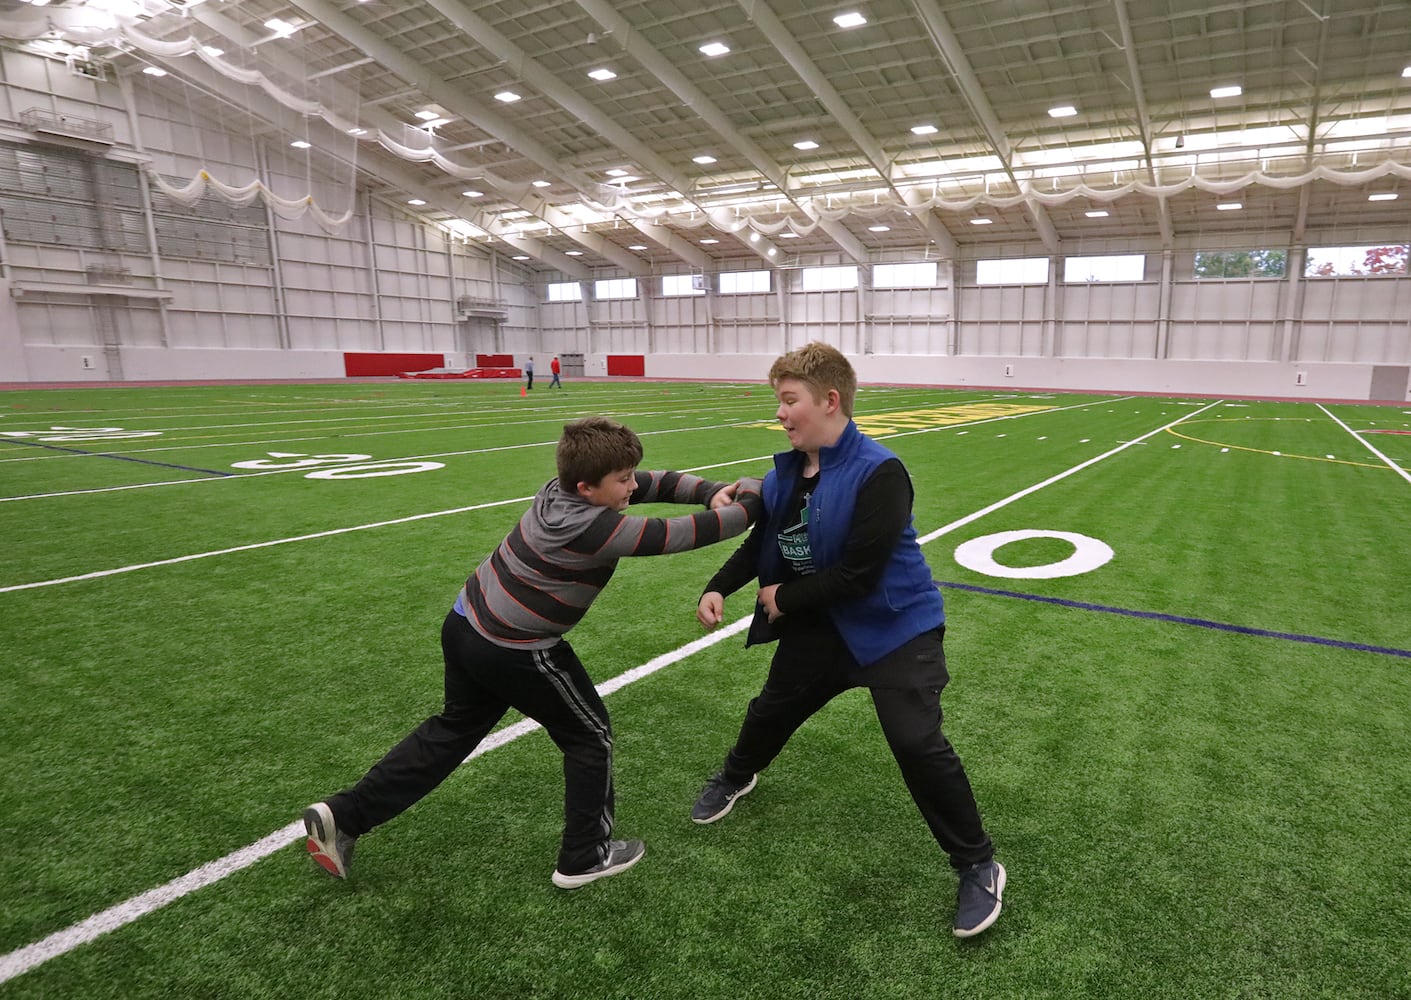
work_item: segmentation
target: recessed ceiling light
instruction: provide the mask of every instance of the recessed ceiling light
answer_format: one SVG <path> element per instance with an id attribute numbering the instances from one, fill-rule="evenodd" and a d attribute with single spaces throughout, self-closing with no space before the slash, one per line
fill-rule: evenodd
<path id="1" fill-rule="evenodd" d="M 295 140 L 290 143 L 291 147 L 298 149 L 306 149 L 311 148 L 311 144 L 309 142 L 302 140 Z"/>
<path id="2" fill-rule="evenodd" d="M 494 95 L 495 99 L 505 103 L 512 103 L 521 100 L 521 95 L 507 90 L 499 92 Z"/>
<path id="3" fill-rule="evenodd" d="M 1242 210 L 1243 206 L 1241 202 L 1227 202 L 1217 204 L 1217 210 L 1224 211 Z"/>
<path id="4" fill-rule="evenodd" d="M 202 49 L 208 56 L 217 57 L 224 55 L 224 50 L 215 46 L 203 45 Z"/>
<path id="5" fill-rule="evenodd" d="M 1411 65 L 1404 68 L 1401 74 L 1402 78 L 1411 78 Z"/>
<path id="6" fill-rule="evenodd" d="M 273 32 L 278 36 L 286 36 L 293 33 L 296 29 L 294 25 L 279 18 L 272 18 L 264 22 L 264 26 Z"/>
<path id="7" fill-rule="evenodd" d="M 544 180 L 536 180 L 532 182 L 532 186 L 538 188 L 543 188 L 551 186 L 551 182 Z"/>
<path id="8" fill-rule="evenodd" d="M 649 248 L 644 245 L 630 245 L 627 249 L 634 251 L 645 251 Z"/>
<path id="9" fill-rule="evenodd" d="M 987 217 L 969 219 L 970 224 L 975 225 L 988 225 L 993 224 L 993 220 Z"/>
<path id="10" fill-rule="evenodd" d="M 162 77 L 168 75 L 168 71 L 159 67 L 151 66 L 147 66 L 142 71 L 144 74 L 156 77 Z"/>
<path id="11" fill-rule="evenodd" d="M 424 121 L 428 121 L 440 117 L 440 114 L 433 110 L 426 109 L 415 112 L 415 117 Z"/>
<path id="12" fill-rule="evenodd" d="M 850 28 L 860 26 L 867 23 L 866 17 L 856 12 L 849 12 L 838 15 L 833 18 L 834 23 L 841 28 Z"/>
<path id="13" fill-rule="evenodd" d="M 791 232 L 781 232 L 778 238 L 785 239 L 795 239 L 800 238 L 799 234 Z"/>
<path id="14" fill-rule="evenodd" d="M 711 238 L 705 238 L 698 241 L 702 244 L 707 245 L 718 244 L 719 240 Z"/>
<path id="15" fill-rule="evenodd" d="M 628 171 L 618 168 L 612 168 L 604 172 L 609 176 L 618 177 L 623 177 L 628 175 Z"/>
<path id="16" fill-rule="evenodd" d="M 1388 192 L 1384 193 L 1375 193 L 1368 196 L 1368 201 L 1392 201 L 1398 199 L 1398 194 L 1393 192 Z"/>
<path id="17" fill-rule="evenodd" d="M 616 73 L 610 69 L 606 68 L 597 68 L 588 72 L 588 76 L 593 79 L 600 81 L 605 81 L 613 79 L 617 77 Z"/>
<path id="18" fill-rule="evenodd" d="M 717 57 L 728 53 L 732 50 L 722 42 L 711 42 L 701 46 L 698 50 L 708 57 Z"/>
<path id="19" fill-rule="evenodd" d="M 367 133 L 366 129 L 359 127 L 353 127 L 348 130 L 348 135 L 359 136 Z"/>
<path id="20" fill-rule="evenodd" d="M 525 261 L 531 258 L 527 255 L 516 255 L 511 258 L 516 261 Z"/>
<path id="21" fill-rule="evenodd" d="M 868 227 L 869 231 L 878 233 L 890 231 L 890 227 L 885 225 L 876 225 Z"/>
<path id="22" fill-rule="evenodd" d="M 751 232 L 749 236 L 750 242 L 758 242 L 759 238 L 759 234 L 756 232 Z"/>
<path id="23" fill-rule="evenodd" d="M 572 250 L 568 250 L 570 251 L 565 251 L 565 255 L 570 256 L 582 256 L 584 251 Z"/>
<path id="24" fill-rule="evenodd" d="M 1105 210 L 1091 210 L 1085 212 L 1085 216 L 1089 218 L 1104 218 L 1109 216 L 1109 212 Z"/>
<path id="25" fill-rule="evenodd" d="M 409 199 L 407 203 L 414 206 L 423 206 L 427 204 L 425 200 L 417 198 Z"/>
<path id="26" fill-rule="evenodd" d="M 1211 98 L 1216 99 L 1241 96 L 1242 92 L 1242 87 L 1238 85 L 1229 85 L 1215 88 L 1210 91 Z"/>
<path id="27" fill-rule="evenodd" d="M 795 142 L 794 147 L 800 150 L 810 150 L 818 148 L 819 144 L 813 140 L 809 139 Z"/>
<path id="28" fill-rule="evenodd" d="M 704 165 L 718 162 L 714 156 L 707 154 L 702 154 L 693 157 L 693 162 Z"/>
<path id="29" fill-rule="evenodd" d="M 922 124 L 911 127 L 911 132 L 918 135 L 925 135 L 937 133 L 938 128 L 931 124 Z"/>
<path id="30" fill-rule="evenodd" d="M 1051 107 L 1048 111 L 1049 117 L 1058 118 L 1071 117 L 1077 115 L 1077 109 L 1070 105 Z"/>
<path id="31" fill-rule="evenodd" d="M 462 192 L 463 197 L 474 198 L 484 197 L 484 193 L 477 190 L 466 190 Z"/>

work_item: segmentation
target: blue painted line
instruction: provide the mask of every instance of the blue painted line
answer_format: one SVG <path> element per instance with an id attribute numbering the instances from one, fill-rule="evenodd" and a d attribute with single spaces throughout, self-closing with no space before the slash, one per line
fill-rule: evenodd
<path id="1" fill-rule="evenodd" d="M 1191 617 L 1113 607 L 1092 603 L 936 580 L 937 587 L 1045 603 L 1085 610 L 1096 611 L 1144 619 L 1164 621 L 1242 634 L 1273 638 L 1351 650 L 1375 653 L 1411 659 L 1411 650 L 1351 642 L 1303 634 L 1282 632 L 1236 625 Z"/>
<path id="2" fill-rule="evenodd" d="M 93 457 L 101 457 L 119 460 L 216 476 L 236 476 L 240 474 L 219 470 L 211 470 L 195 467 L 159 462 L 110 453 L 99 453 L 38 442 L 9 438 L 5 438 L 5 443 L 20 444 Z"/>

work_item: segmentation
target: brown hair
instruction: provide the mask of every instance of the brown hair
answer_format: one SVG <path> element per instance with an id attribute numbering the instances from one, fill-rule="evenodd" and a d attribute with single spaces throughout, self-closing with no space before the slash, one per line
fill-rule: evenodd
<path id="1" fill-rule="evenodd" d="M 636 467 L 642 459 L 643 451 L 638 435 L 624 425 L 607 417 L 586 417 L 565 424 L 555 452 L 559 483 L 565 491 L 574 492 L 579 482 L 596 485 L 611 472 Z"/>
<path id="2" fill-rule="evenodd" d="M 815 341 L 779 357 L 771 367 L 768 377 L 771 386 L 776 388 L 780 380 L 795 379 L 807 385 L 816 401 L 821 401 L 830 389 L 836 390 L 840 398 L 840 407 L 845 416 L 852 417 L 857 384 L 856 373 L 847 359 L 837 348 Z"/>

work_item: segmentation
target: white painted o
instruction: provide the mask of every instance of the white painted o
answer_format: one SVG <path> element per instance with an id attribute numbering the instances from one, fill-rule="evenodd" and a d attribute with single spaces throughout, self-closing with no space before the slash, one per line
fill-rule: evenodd
<path id="1" fill-rule="evenodd" d="M 1109 561 L 1114 555 L 1113 549 L 1101 541 L 1078 533 L 1030 529 L 1001 532 L 975 538 L 958 546 L 954 553 L 955 562 L 967 569 L 990 576 L 1014 579 L 1048 579 L 1077 575 L 1095 570 Z M 1069 557 L 1054 563 L 1024 567 L 1011 567 L 1000 564 L 994 558 L 995 551 L 1008 543 L 1033 538 L 1053 538 L 1069 542 L 1076 550 Z"/>
<path id="2" fill-rule="evenodd" d="M 383 463 L 347 466 L 341 468 L 320 470 L 306 474 L 306 479 L 335 480 L 381 477 L 416 473 L 444 468 L 444 464 L 435 462 L 407 462 L 405 463 Z"/>

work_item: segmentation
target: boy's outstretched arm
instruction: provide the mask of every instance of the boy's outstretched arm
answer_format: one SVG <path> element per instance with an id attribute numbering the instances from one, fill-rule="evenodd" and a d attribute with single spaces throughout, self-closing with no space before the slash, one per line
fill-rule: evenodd
<path id="1" fill-rule="evenodd" d="M 696 614 L 698 620 L 707 630 L 714 629 L 723 619 L 725 598 L 754 579 L 757 569 L 764 528 L 753 530 L 709 581 L 698 603 Z M 766 522 L 765 512 L 761 511 L 759 522 Z"/>
<path id="2" fill-rule="evenodd" d="M 647 471 L 639 470 L 635 473 L 637 485 L 630 499 L 631 504 L 656 502 L 694 504 L 717 507 L 717 494 L 730 489 L 729 497 L 733 500 L 733 487 L 738 486 L 738 482 L 732 484 L 707 480 L 689 473 L 670 471 Z"/>
<path id="3" fill-rule="evenodd" d="M 601 516 L 581 535 L 566 547 L 578 553 L 604 559 L 656 555 L 692 550 L 741 534 L 757 519 L 762 508 L 759 480 L 740 480 L 735 501 L 718 508 L 674 518 L 637 517 L 613 514 Z M 713 494 L 723 485 L 716 483 Z"/>

